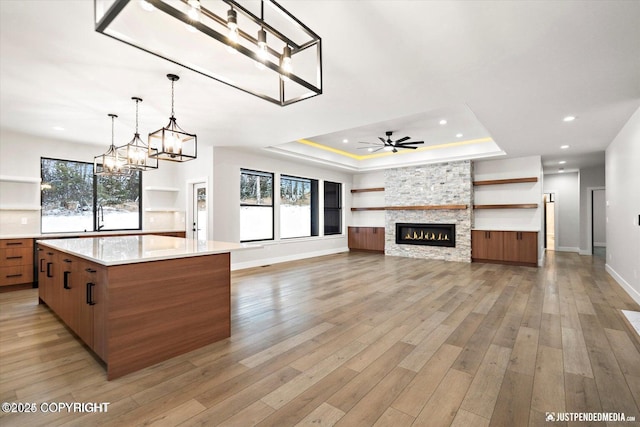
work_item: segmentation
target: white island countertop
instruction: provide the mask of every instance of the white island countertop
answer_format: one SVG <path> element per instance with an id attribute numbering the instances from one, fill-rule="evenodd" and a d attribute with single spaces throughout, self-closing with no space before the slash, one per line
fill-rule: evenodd
<path id="1" fill-rule="evenodd" d="M 103 265 L 108 266 L 200 256 L 233 252 L 241 250 L 260 248 L 260 245 L 213 241 L 206 241 L 154 235 L 140 235 L 136 236 L 120 236 L 85 238 L 57 239 L 37 240 L 39 246 L 48 247 Z"/>

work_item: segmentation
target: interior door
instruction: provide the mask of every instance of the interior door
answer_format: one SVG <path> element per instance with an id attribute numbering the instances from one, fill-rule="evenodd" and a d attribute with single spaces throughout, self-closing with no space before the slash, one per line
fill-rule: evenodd
<path id="1" fill-rule="evenodd" d="M 193 184 L 193 206 L 192 210 L 193 214 L 192 223 L 192 229 L 194 238 L 198 240 L 207 240 L 208 232 L 207 234 L 208 213 L 207 192 L 206 183 L 202 182 Z"/>

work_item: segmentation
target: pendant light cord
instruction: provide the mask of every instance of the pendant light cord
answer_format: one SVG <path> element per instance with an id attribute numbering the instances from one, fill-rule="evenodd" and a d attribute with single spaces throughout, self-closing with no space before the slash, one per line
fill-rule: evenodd
<path id="1" fill-rule="evenodd" d="M 173 79 L 171 82 L 171 100 L 172 98 L 171 105 L 171 116 L 174 117 L 174 85 L 175 81 Z"/>
<path id="2" fill-rule="evenodd" d="M 114 147 L 115 147 L 114 142 L 114 121 L 115 117 L 113 116 L 111 116 L 112 122 L 112 142 L 111 146 Z"/>
<path id="3" fill-rule="evenodd" d="M 139 100 L 136 99 L 136 132 L 134 133 L 139 134 L 138 129 L 138 106 Z"/>

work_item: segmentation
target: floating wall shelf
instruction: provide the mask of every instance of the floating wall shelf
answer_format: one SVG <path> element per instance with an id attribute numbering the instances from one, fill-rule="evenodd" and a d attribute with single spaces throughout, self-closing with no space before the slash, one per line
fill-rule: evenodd
<path id="1" fill-rule="evenodd" d="M 538 208 L 538 204 L 495 204 L 491 205 L 474 205 L 474 209 L 534 209 Z"/>
<path id="2" fill-rule="evenodd" d="M 39 183 L 41 182 L 41 178 L 24 177 L 12 176 L 0 175 L 0 181 L 8 182 L 21 183 Z"/>
<path id="3" fill-rule="evenodd" d="M 13 206 L 1 206 L 0 210 L 9 211 L 39 211 L 41 210 L 41 206 L 37 205 L 17 205 Z"/>
<path id="4" fill-rule="evenodd" d="M 503 179 L 493 180 L 473 181 L 473 185 L 477 186 L 488 185 L 512 184 L 517 183 L 523 183 L 538 182 L 538 177 L 527 177 L 525 178 L 519 178 Z"/>
<path id="5" fill-rule="evenodd" d="M 350 189 L 351 193 L 373 192 L 378 192 L 386 190 L 383 188 L 385 187 L 379 187 L 375 188 L 370 188 L 354 189 Z"/>
<path id="6" fill-rule="evenodd" d="M 172 187 L 157 187 L 149 186 L 144 188 L 147 191 L 155 191 L 174 192 L 178 192 L 179 190 L 178 188 Z"/>

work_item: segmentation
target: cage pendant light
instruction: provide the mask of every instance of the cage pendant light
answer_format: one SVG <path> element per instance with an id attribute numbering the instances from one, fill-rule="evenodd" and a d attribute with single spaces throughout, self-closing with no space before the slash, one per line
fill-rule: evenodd
<path id="1" fill-rule="evenodd" d="M 112 121 L 111 132 L 111 144 L 108 150 L 104 154 L 94 157 L 94 174 L 102 176 L 129 176 L 131 171 L 127 168 L 125 159 L 121 157 L 117 149 L 114 144 L 114 121 L 118 116 L 114 114 L 108 114 Z"/>
<path id="2" fill-rule="evenodd" d="M 197 136 L 186 132 L 181 128 L 177 124 L 174 112 L 174 84 L 180 77 L 171 73 L 166 76 L 171 82 L 171 115 L 168 125 L 150 134 L 148 139 L 149 145 L 149 156 L 158 159 L 179 162 L 183 162 L 195 159 L 197 156 Z"/>
<path id="3" fill-rule="evenodd" d="M 128 168 L 135 171 L 142 171 L 158 169 L 158 160 L 149 156 L 149 147 L 141 140 L 138 129 L 138 104 L 143 100 L 138 97 L 132 97 L 136 104 L 136 130 L 133 138 L 129 143 L 118 148 L 121 156 L 125 158 L 126 162 Z"/>

